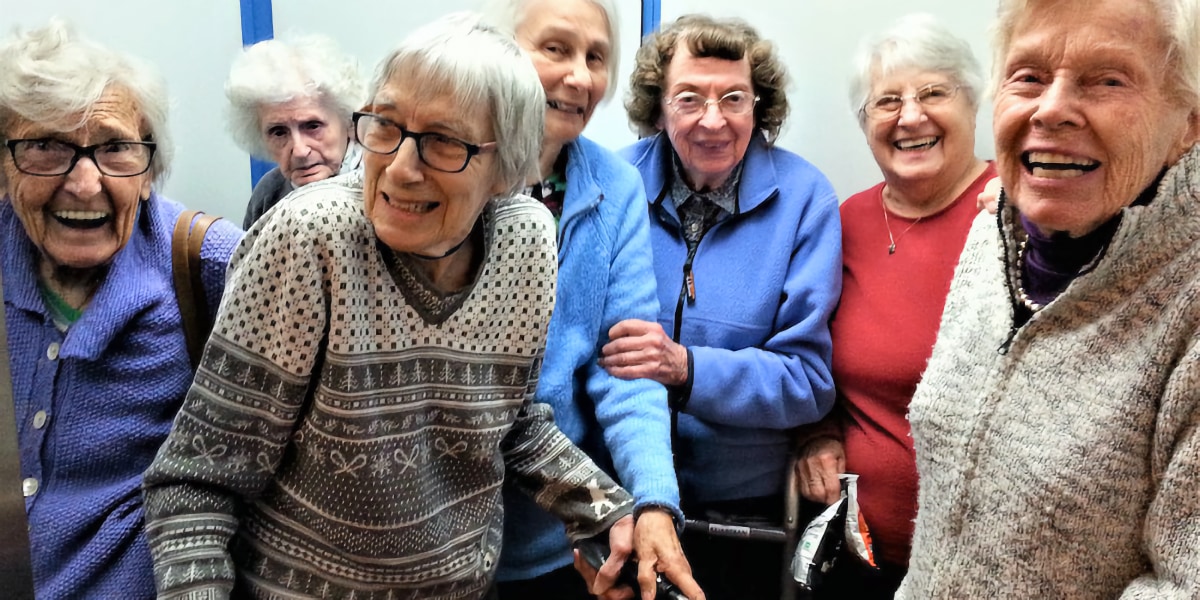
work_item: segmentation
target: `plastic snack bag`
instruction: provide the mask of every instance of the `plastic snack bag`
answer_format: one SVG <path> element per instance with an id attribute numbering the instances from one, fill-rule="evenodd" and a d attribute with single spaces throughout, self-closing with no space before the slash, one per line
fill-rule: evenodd
<path id="1" fill-rule="evenodd" d="M 841 494 L 839 500 L 827 508 L 809 523 L 799 541 L 792 563 L 793 579 L 806 590 L 812 590 L 819 586 L 823 578 L 834 566 L 837 559 L 843 552 L 855 557 L 871 567 L 876 567 L 868 527 L 860 512 L 857 500 L 857 474 L 840 474 L 839 478 L 841 485 Z"/>

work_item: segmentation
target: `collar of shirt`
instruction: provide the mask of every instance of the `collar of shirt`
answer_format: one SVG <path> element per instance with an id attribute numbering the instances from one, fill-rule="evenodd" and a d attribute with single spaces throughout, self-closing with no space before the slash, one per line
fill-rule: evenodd
<path id="1" fill-rule="evenodd" d="M 677 210 L 690 198 L 694 195 L 701 203 L 710 203 L 720 208 L 727 214 L 738 214 L 737 192 L 740 182 L 740 177 L 744 161 L 738 163 L 731 174 L 721 186 L 706 192 L 697 192 L 692 190 L 687 186 L 683 173 L 683 169 L 677 154 L 672 151 L 672 165 L 673 175 L 670 194 Z"/>

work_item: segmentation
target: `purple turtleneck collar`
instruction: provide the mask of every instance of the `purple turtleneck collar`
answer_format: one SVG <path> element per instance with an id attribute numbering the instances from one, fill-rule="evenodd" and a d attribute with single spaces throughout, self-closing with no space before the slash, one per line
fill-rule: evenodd
<path id="1" fill-rule="evenodd" d="M 1025 293 L 1035 302 L 1044 306 L 1059 295 L 1074 279 L 1090 270 L 1107 247 L 1121 222 L 1123 212 L 1119 212 L 1105 223 L 1081 237 L 1072 238 L 1065 232 L 1055 232 L 1050 235 L 1044 234 L 1022 214 L 1019 221 L 1027 235 L 1022 272 Z M 1152 202 L 1162 176 L 1161 172 L 1159 177 L 1133 202 L 1134 206 L 1146 205 Z"/>

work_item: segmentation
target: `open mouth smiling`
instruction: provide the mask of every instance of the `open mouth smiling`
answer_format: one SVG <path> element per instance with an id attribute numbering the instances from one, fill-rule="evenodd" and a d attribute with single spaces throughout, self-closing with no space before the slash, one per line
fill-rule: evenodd
<path id="1" fill-rule="evenodd" d="M 67 227 L 78 229 L 95 229 L 103 226 L 110 221 L 111 215 L 105 212 L 97 211 L 62 210 L 58 211 L 53 211 L 52 215 L 57 222 Z"/>
<path id="2" fill-rule="evenodd" d="M 1081 176 L 1098 168 L 1101 163 L 1090 159 L 1047 152 L 1026 152 L 1021 155 L 1022 163 L 1028 172 L 1037 177 L 1057 179 Z"/>
<path id="3" fill-rule="evenodd" d="M 422 214 L 429 213 L 441 205 L 437 202 L 407 202 L 394 199 L 389 196 L 385 193 L 381 193 L 384 200 L 389 206 L 397 210 L 417 214 Z"/>
<path id="4" fill-rule="evenodd" d="M 585 109 L 581 106 L 572 105 L 553 100 L 548 100 L 547 105 L 552 109 L 568 113 L 568 114 L 583 115 Z"/>
<path id="5" fill-rule="evenodd" d="M 897 149 L 903 151 L 910 151 L 930 149 L 940 142 L 941 137 L 935 136 L 927 136 L 925 137 L 895 141 L 892 145 Z"/>

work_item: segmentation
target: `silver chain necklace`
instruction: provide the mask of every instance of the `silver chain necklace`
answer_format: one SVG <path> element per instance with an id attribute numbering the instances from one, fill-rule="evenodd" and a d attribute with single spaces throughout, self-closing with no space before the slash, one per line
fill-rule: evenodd
<path id="1" fill-rule="evenodd" d="M 901 234 L 898 238 L 894 238 L 892 232 L 888 215 L 888 211 L 885 204 L 882 192 L 881 193 L 881 206 L 888 234 L 889 240 L 888 254 L 891 255 L 895 253 L 896 249 L 897 241 L 901 239 L 914 227 L 923 219 L 923 215 L 912 222 Z"/>

